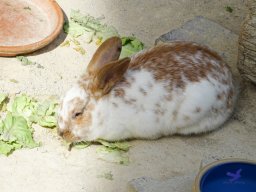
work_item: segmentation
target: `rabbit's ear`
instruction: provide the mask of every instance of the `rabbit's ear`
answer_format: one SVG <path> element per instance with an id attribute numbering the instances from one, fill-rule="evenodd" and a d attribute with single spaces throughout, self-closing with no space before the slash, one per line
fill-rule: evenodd
<path id="1" fill-rule="evenodd" d="M 118 60 L 119 57 L 122 49 L 122 42 L 120 38 L 118 37 L 111 37 L 102 43 L 98 49 L 96 51 L 87 67 L 87 71 L 89 75 L 93 75 L 99 71 L 99 70 L 110 62 Z"/>
<path id="2" fill-rule="evenodd" d="M 93 95 L 95 95 L 102 96 L 110 92 L 113 87 L 116 83 L 121 81 L 123 77 L 124 73 L 125 73 L 129 66 L 130 60 L 130 58 L 123 58 L 123 59 L 116 61 L 115 61 L 108 63 L 101 68 L 94 76 L 91 80 L 89 88 L 92 93 L 97 93 Z"/>

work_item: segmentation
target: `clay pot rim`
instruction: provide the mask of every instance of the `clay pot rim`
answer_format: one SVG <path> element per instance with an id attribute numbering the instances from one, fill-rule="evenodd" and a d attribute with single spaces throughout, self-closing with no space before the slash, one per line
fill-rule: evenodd
<path id="1" fill-rule="evenodd" d="M 53 41 L 60 33 L 63 27 L 64 21 L 64 16 L 62 10 L 58 4 L 55 0 L 46 0 L 49 2 L 49 6 L 51 6 L 53 11 L 56 13 L 57 17 L 57 23 L 55 29 L 45 38 L 37 42 L 25 45 L 17 46 L 0 46 L 0 56 L 15 56 L 17 55 L 30 53 L 44 47 Z"/>

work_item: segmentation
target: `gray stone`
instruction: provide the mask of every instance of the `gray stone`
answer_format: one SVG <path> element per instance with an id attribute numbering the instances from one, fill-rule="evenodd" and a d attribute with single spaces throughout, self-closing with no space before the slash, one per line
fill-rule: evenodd
<path id="1" fill-rule="evenodd" d="M 201 16 L 196 16 L 193 20 L 187 21 L 184 25 L 177 29 L 175 29 L 167 33 L 162 35 L 157 39 L 156 38 L 155 44 L 156 44 L 178 40 L 192 41 L 201 44 L 205 45 L 219 53 L 224 59 L 232 68 L 235 72 L 236 68 L 237 58 L 237 51 L 238 35 L 226 28 L 215 22 Z"/>
<path id="2" fill-rule="evenodd" d="M 191 176 L 179 176 L 163 181 L 156 180 L 148 177 L 143 177 L 130 181 L 128 185 L 129 189 L 128 191 L 131 192 L 191 192 L 192 190 L 194 180 L 195 176 L 193 175 L 189 175 Z"/>

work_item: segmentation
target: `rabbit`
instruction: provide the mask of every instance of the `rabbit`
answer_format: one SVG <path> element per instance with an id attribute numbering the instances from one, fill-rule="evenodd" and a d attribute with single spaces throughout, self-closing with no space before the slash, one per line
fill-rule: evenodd
<path id="1" fill-rule="evenodd" d="M 117 37 L 111 37 L 102 43 L 96 51 L 88 65 L 85 72 L 78 81 L 66 94 L 62 100 L 58 115 L 58 133 L 66 140 L 71 142 L 88 141 L 94 141 L 98 139 L 102 139 L 108 141 L 117 141 L 129 139 L 157 139 L 161 137 L 176 134 L 188 135 L 202 133 L 211 131 L 220 127 L 225 123 L 232 114 L 235 105 L 236 95 L 234 83 L 231 72 L 229 68 L 218 54 L 206 47 L 197 44 L 193 42 L 179 41 L 158 45 L 150 49 L 139 52 L 130 57 L 119 59 L 122 48 L 121 38 Z"/>

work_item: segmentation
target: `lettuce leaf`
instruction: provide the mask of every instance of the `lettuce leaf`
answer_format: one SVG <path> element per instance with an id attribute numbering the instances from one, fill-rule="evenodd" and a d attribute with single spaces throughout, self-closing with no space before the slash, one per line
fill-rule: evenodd
<path id="1" fill-rule="evenodd" d="M 127 152 L 131 146 L 131 145 L 126 142 L 109 142 L 99 139 L 100 140 L 96 140 L 104 146 L 108 148 L 110 148 L 114 150 L 119 150 Z"/>
<path id="2" fill-rule="evenodd" d="M 95 18 L 87 14 L 88 15 L 81 14 L 80 11 L 76 10 L 71 10 L 70 20 L 64 26 L 64 31 L 72 36 L 76 38 L 80 36 L 86 37 L 85 38 L 85 42 L 89 43 L 96 39 L 96 44 L 99 45 L 107 39 L 114 36 L 120 36 L 116 28 L 115 27 L 104 24 L 98 19 Z M 129 36 L 127 37 L 122 37 L 122 51 L 120 57 L 120 58 L 129 57 L 135 53 L 140 51 L 144 49 L 144 44 L 134 36 Z"/>
<path id="3" fill-rule="evenodd" d="M 102 42 L 111 37 L 115 36 L 119 36 L 118 31 L 112 26 L 107 26 L 106 24 L 102 24 L 99 19 L 94 18 L 93 16 L 81 14 L 80 11 L 76 10 L 71 10 L 70 20 L 64 24 L 64 31 L 68 34 L 76 38 L 80 36 L 86 37 L 85 38 L 85 42 L 89 43 L 93 41 L 94 38 L 98 39 Z"/>
<path id="4" fill-rule="evenodd" d="M 97 149 L 97 151 L 96 151 L 100 159 L 104 160 L 108 162 L 120 164 L 124 165 L 128 165 L 129 163 L 129 158 L 127 153 L 121 150 L 111 148 L 103 146 Z"/>
<path id="5" fill-rule="evenodd" d="M 33 134 L 32 123 L 36 123 L 44 127 L 56 127 L 57 123 L 56 113 L 58 105 L 57 101 L 53 100 L 46 100 L 42 102 L 39 102 L 32 98 L 24 94 L 13 97 L 6 107 L 7 111 L 4 111 L 5 117 L 3 120 L 0 120 L 0 154 L 8 155 L 17 149 L 25 147 L 28 148 L 34 148 L 40 145 L 33 140 Z M 0 94 L 0 107 L 7 98 L 7 95 L 3 94 Z"/>
<path id="6" fill-rule="evenodd" d="M 139 40 L 135 37 L 131 36 L 127 37 L 123 37 L 121 38 L 122 42 L 122 49 L 120 57 L 121 58 L 129 57 L 138 52 L 144 49 L 144 44 Z"/>
<path id="7" fill-rule="evenodd" d="M 29 117 L 34 113 L 36 105 L 37 104 L 35 100 L 28 96 L 24 94 L 23 94 L 16 97 L 10 102 L 7 105 L 7 110 L 13 114 L 13 115 L 25 117 L 24 118 L 27 120 L 29 120 Z"/>
<path id="8" fill-rule="evenodd" d="M 15 116 L 8 112 L 5 118 L 5 119 L 1 121 L 0 126 L 0 153 L 7 155 L 10 154 L 13 150 L 18 149 L 22 147 L 32 148 L 37 147 L 40 145 L 34 141 L 33 138 L 33 130 L 28 124 L 25 118 L 24 118 L 20 116 Z"/>
<path id="9" fill-rule="evenodd" d="M 73 148 L 74 147 L 78 149 L 82 149 L 86 148 L 91 145 L 91 142 L 83 141 L 79 142 L 77 142 L 73 144 Z"/>
<path id="10" fill-rule="evenodd" d="M 127 153 L 131 145 L 126 142 L 109 142 L 102 140 L 98 140 L 96 141 L 103 145 L 97 149 L 97 153 L 100 159 L 104 160 L 108 162 L 116 163 L 120 164 L 125 165 L 129 164 L 129 158 Z"/>
<path id="11" fill-rule="evenodd" d="M 37 103 L 37 105 L 33 114 L 29 119 L 33 122 L 38 124 L 43 127 L 52 128 L 56 127 L 57 123 L 57 119 L 56 114 L 58 106 L 58 104 L 56 101 L 46 100 L 40 103 Z"/>
<path id="12" fill-rule="evenodd" d="M 28 59 L 27 57 L 23 56 L 16 56 L 16 57 L 22 64 L 22 65 L 26 66 L 27 65 L 33 65 L 37 63 L 35 62 L 34 62 Z"/>
<path id="13" fill-rule="evenodd" d="M 14 150 L 19 149 L 22 147 L 20 144 L 14 142 L 12 143 L 5 142 L 0 140 L 0 154 L 6 155 L 7 156 L 13 152 Z"/>
<path id="14" fill-rule="evenodd" d="M 74 37 L 76 38 L 86 33 L 87 32 L 86 28 L 85 28 L 79 24 L 71 20 L 71 21 L 65 23 L 63 28 L 65 33 L 69 34 Z"/>
<path id="15" fill-rule="evenodd" d="M 96 34 L 96 37 L 102 42 L 103 42 L 107 39 L 111 37 L 118 36 L 119 36 L 117 29 L 112 26 L 108 26 L 110 27 L 105 27 L 102 31 L 98 31 Z"/>
<path id="16" fill-rule="evenodd" d="M 71 20 L 72 21 L 82 26 L 88 31 L 101 31 L 107 26 L 103 24 L 97 19 L 92 16 L 88 15 L 89 14 L 85 15 L 81 14 L 79 10 L 71 10 L 70 18 Z"/>
<path id="17" fill-rule="evenodd" d="M 42 102 L 39 102 L 28 96 L 23 94 L 18 96 L 13 99 L 13 101 L 7 104 L 7 110 L 13 114 L 17 116 L 21 116 L 25 118 L 30 126 L 33 123 L 39 124 L 40 126 L 45 127 L 51 128 L 56 127 L 57 123 L 57 120 L 56 113 L 58 105 L 57 101 L 51 100 L 46 100 Z"/>

